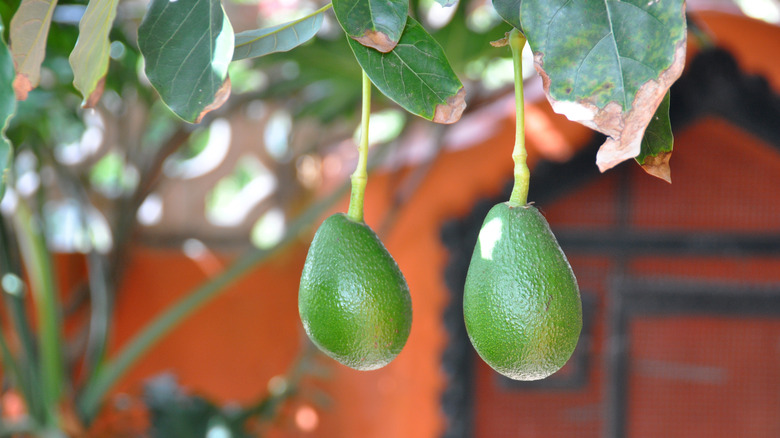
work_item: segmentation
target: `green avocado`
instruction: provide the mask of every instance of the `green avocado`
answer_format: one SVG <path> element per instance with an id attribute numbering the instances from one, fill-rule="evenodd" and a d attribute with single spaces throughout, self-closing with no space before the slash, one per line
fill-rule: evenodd
<path id="1" fill-rule="evenodd" d="M 362 222 L 357 222 L 339 212 L 327 218 L 315 234 L 306 259 L 299 288 L 299 312 L 305 331 L 313 342 L 325 353 L 344 365 L 359 370 L 373 370 L 385 366 L 399 354 L 406 342 L 410 332 L 412 319 L 411 298 L 407 284 L 396 263 L 372 229 Z"/>
<path id="2" fill-rule="evenodd" d="M 464 289 L 464 319 L 469 338 L 482 359 L 499 373 L 516 380 L 536 380 L 545 378 L 560 369 L 570 358 L 577 344 L 582 326 L 582 308 L 578 286 L 572 270 L 547 222 L 539 211 L 531 205 L 511 207 L 505 202 L 492 207 L 484 222 L 471 260 Z"/>

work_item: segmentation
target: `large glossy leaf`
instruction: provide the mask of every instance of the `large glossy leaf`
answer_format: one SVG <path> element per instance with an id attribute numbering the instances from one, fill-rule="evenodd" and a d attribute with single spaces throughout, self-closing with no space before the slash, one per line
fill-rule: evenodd
<path id="1" fill-rule="evenodd" d="M 330 6 L 320 9 L 312 14 L 290 22 L 267 28 L 247 31 L 236 34 L 235 39 L 235 48 L 232 60 L 238 60 L 263 56 L 271 53 L 288 51 L 311 39 L 319 30 L 322 24 L 325 12 Z"/>
<path id="2" fill-rule="evenodd" d="M 79 36 L 75 48 L 70 54 L 69 61 L 74 74 L 73 84 L 83 97 L 82 106 L 86 108 L 93 107 L 97 102 L 102 94 L 103 88 L 103 80 L 108 71 L 109 63 L 110 45 L 109 34 L 116 16 L 118 0 L 90 0 L 84 14 L 79 22 Z"/>
<path id="3" fill-rule="evenodd" d="M 644 134 L 641 144 L 640 154 L 636 157 L 636 161 L 642 166 L 645 171 L 652 175 L 671 183 L 671 173 L 669 162 L 672 154 L 673 144 L 673 135 L 669 117 L 670 95 L 668 90 L 665 96 L 655 113 L 648 126 Z"/>
<path id="4" fill-rule="evenodd" d="M 495 10 L 503 20 L 519 30 L 522 30 L 521 23 L 520 10 L 521 0 L 493 0 L 492 2 Z"/>
<path id="5" fill-rule="evenodd" d="M 669 88 L 682 72 L 685 58 L 686 30 L 684 0 L 649 1 L 645 0 L 522 0 L 520 13 L 523 29 L 534 52 L 537 69 L 543 77 L 545 91 L 555 111 L 609 136 L 597 155 L 597 164 L 602 171 L 639 154 L 644 132 Z"/>
<path id="6" fill-rule="evenodd" d="M 46 41 L 57 0 L 23 0 L 19 6 L 10 23 L 10 47 L 16 69 L 16 76 L 14 84 L 16 95 L 19 100 L 25 100 L 29 91 L 36 87 L 40 80 L 40 68 L 46 52 Z"/>
<path id="7" fill-rule="evenodd" d="M 166 104 L 173 112 L 186 121 L 196 124 L 208 112 L 221 106 L 228 98 L 230 91 L 230 82 L 227 75 L 228 66 L 232 58 L 234 46 L 234 34 L 230 23 L 222 8 L 219 0 L 153 0 L 138 30 L 138 44 L 146 62 L 145 73 Z"/>
<path id="8" fill-rule="evenodd" d="M 404 30 L 409 10 L 409 4 L 407 0 L 333 0 L 333 6 L 334 12 L 339 23 L 347 34 L 364 46 L 371 47 L 381 52 L 389 52 L 396 46 Z"/>
<path id="9" fill-rule="evenodd" d="M 410 17 L 398 45 L 390 53 L 382 53 L 349 39 L 349 43 L 356 58 L 375 86 L 388 97 L 410 112 L 438 123 L 454 123 L 459 119 L 465 107 L 465 89 L 451 67 L 440 45 L 425 30 L 420 24 Z"/>
<path id="10" fill-rule="evenodd" d="M 13 85 L 15 77 L 14 64 L 12 55 L 8 47 L 2 38 L 2 20 L 0 20 L 0 172 L 2 172 L 0 179 L 0 197 L 1 199 L 5 191 L 10 166 L 12 162 L 13 152 L 12 145 L 5 135 L 5 131 L 12 116 L 16 109 L 16 97 Z"/>

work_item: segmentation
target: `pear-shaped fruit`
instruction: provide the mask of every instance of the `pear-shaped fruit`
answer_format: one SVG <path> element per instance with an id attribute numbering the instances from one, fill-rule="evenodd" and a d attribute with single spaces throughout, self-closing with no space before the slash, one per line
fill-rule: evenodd
<path id="1" fill-rule="evenodd" d="M 315 234 L 306 259 L 299 288 L 299 313 L 306 332 L 312 341 L 328 355 L 345 365 L 358 370 L 372 370 L 385 366 L 399 354 L 406 342 L 410 332 L 412 319 L 411 298 L 407 284 L 398 266 L 377 236 L 365 223 L 355 221 L 339 212 L 326 219 Z"/>
<path id="2" fill-rule="evenodd" d="M 492 207 L 483 224 L 471 261 L 464 289 L 464 318 L 470 340 L 481 357 L 499 373 L 516 380 L 536 380 L 544 378 L 560 369 L 570 358 L 577 344 L 582 326 L 582 307 L 577 282 L 570 266 L 547 222 L 534 206 L 511 207 L 505 202 Z"/>

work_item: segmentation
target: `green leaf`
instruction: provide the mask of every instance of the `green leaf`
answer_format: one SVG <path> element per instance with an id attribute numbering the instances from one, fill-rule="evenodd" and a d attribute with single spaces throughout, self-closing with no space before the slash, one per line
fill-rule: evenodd
<path id="1" fill-rule="evenodd" d="M 73 84 L 83 97 L 82 106 L 86 108 L 91 108 L 96 104 L 102 94 L 103 88 L 103 81 L 108 71 L 110 48 L 109 34 L 116 16 L 118 0 L 90 0 L 88 5 L 79 23 L 79 36 L 75 47 L 68 58 L 74 74 Z"/>
<path id="2" fill-rule="evenodd" d="M 459 0 L 435 0 L 437 3 L 444 7 L 450 7 L 454 6 L 459 3 Z"/>
<path id="3" fill-rule="evenodd" d="M 555 111 L 609 136 L 597 155 L 597 165 L 603 171 L 639 154 L 643 134 L 670 86 L 680 75 L 684 66 L 686 45 L 686 28 L 684 0 L 649 1 L 643 0 L 522 0 L 521 13 L 523 29 L 534 52 L 537 69 L 543 77 L 545 91 Z"/>
<path id="4" fill-rule="evenodd" d="M 238 60 L 263 56 L 271 53 L 288 51 L 302 44 L 315 36 L 322 24 L 325 11 L 330 8 L 330 4 L 300 19 L 267 28 L 247 31 L 236 34 L 235 39 L 235 49 L 232 60 Z"/>
<path id="5" fill-rule="evenodd" d="M 218 0 L 153 0 L 138 30 L 138 44 L 146 62 L 145 73 L 165 103 L 173 112 L 186 121 L 197 124 L 206 113 L 219 107 L 226 101 L 230 93 L 230 82 L 227 75 L 228 67 L 233 55 L 234 43 L 233 29 Z"/>
<path id="6" fill-rule="evenodd" d="M 57 0 L 23 0 L 13 17 L 10 24 L 10 47 L 16 69 L 16 78 L 14 84 L 16 95 L 19 100 L 25 100 L 29 91 L 38 86 L 40 79 L 40 68 L 46 52 L 46 41 Z"/>
<path id="7" fill-rule="evenodd" d="M 425 30 L 419 23 L 410 17 L 398 44 L 390 53 L 382 53 L 362 45 L 352 39 L 348 40 L 357 60 L 377 88 L 388 97 L 410 112 L 437 123 L 454 123 L 459 119 L 465 107 L 465 89 L 451 67 L 440 45 Z"/>
<path id="8" fill-rule="evenodd" d="M 11 52 L 2 38 L 2 22 L 0 19 L 0 172 L 2 172 L 0 179 L 0 197 L 1 199 L 5 191 L 13 155 L 13 149 L 11 144 L 5 134 L 8 124 L 16 109 L 16 97 L 13 85 L 15 77 L 14 64 Z"/>
<path id="9" fill-rule="evenodd" d="M 398 43 L 404 30 L 407 19 L 409 8 L 407 0 L 333 0 L 333 7 L 337 20 L 348 36 L 366 47 L 371 47 L 383 53 L 391 51 Z"/>
<path id="10" fill-rule="evenodd" d="M 652 119 L 645 132 L 642 140 L 640 154 L 636 157 L 636 161 L 641 165 L 646 172 L 652 175 L 671 183 L 671 172 L 669 164 L 673 147 L 673 135 L 669 117 L 670 97 L 669 90 L 665 96 Z"/>
<path id="11" fill-rule="evenodd" d="M 521 18 L 520 16 L 521 0 L 493 0 L 493 7 L 501 18 L 509 24 L 522 31 Z"/>

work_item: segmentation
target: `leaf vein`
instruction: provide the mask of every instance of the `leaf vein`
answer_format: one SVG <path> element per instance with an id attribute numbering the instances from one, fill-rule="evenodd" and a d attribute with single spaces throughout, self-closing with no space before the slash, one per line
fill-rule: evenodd
<path id="1" fill-rule="evenodd" d="M 413 75 L 419 79 L 421 84 L 425 86 L 441 103 L 446 100 L 441 97 L 439 93 L 430 86 L 427 81 L 425 81 L 420 77 L 418 73 L 411 68 L 395 51 L 391 51 L 398 59 L 401 63 L 403 67 L 410 71 Z"/>
<path id="2" fill-rule="evenodd" d="M 571 3 L 572 0 L 568 0 L 562 4 L 553 14 L 548 22 L 547 31 L 544 41 L 545 41 L 545 47 L 547 46 L 547 42 L 550 41 L 550 33 L 552 28 L 552 24 L 557 16 L 567 5 Z"/>
<path id="3" fill-rule="evenodd" d="M 162 43 L 157 51 L 158 55 L 161 54 L 168 44 L 173 41 L 176 36 L 188 21 L 193 12 L 197 9 L 199 1 L 188 11 L 186 16 L 184 17 L 176 28 L 173 33 L 171 33 L 167 40 Z M 165 8 L 167 9 L 168 7 L 166 4 Z"/>
<path id="4" fill-rule="evenodd" d="M 175 87 L 175 84 L 178 79 L 181 72 L 185 67 L 190 68 L 193 66 L 188 65 L 188 60 L 191 56 L 197 52 L 196 47 L 201 44 L 202 40 L 208 35 L 204 33 L 201 36 L 193 46 L 191 50 L 187 52 L 187 54 L 182 61 L 178 63 L 178 67 L 172 76 L 171 82 L 173 87 Z"/>
<path id="5" fill-rule="evenodd" d="M 612 41 L 614 48 L 619 71 L 620 83 L 618 87 L 622 90 L 623 98 L 623 109 L 626 110 L 628 106 L 627 97 L 625 94 L 625 73 L 622 64 L 621 57 L 614 31 L 611 9 L 609 5 L 610 0 L 604 0 L 610 32 L 610 34 L 608 34 L 612 36 Z"/>
<path id="6" fill-rule="evenodd" d="M 601 44 L 601 42 L 607 39 L 612 33 L 607 33 L 595 44 L 592 46 L 588 52 L 582 59 L 576 70 L 576 75 L 574 85 L 574 89 L 577 91 L 580 80 L 581 75 L 580 74 L 582 71 L 582 67 L 596 48 Z M 622 90 L 622 83 L 621 88 Z"/>

